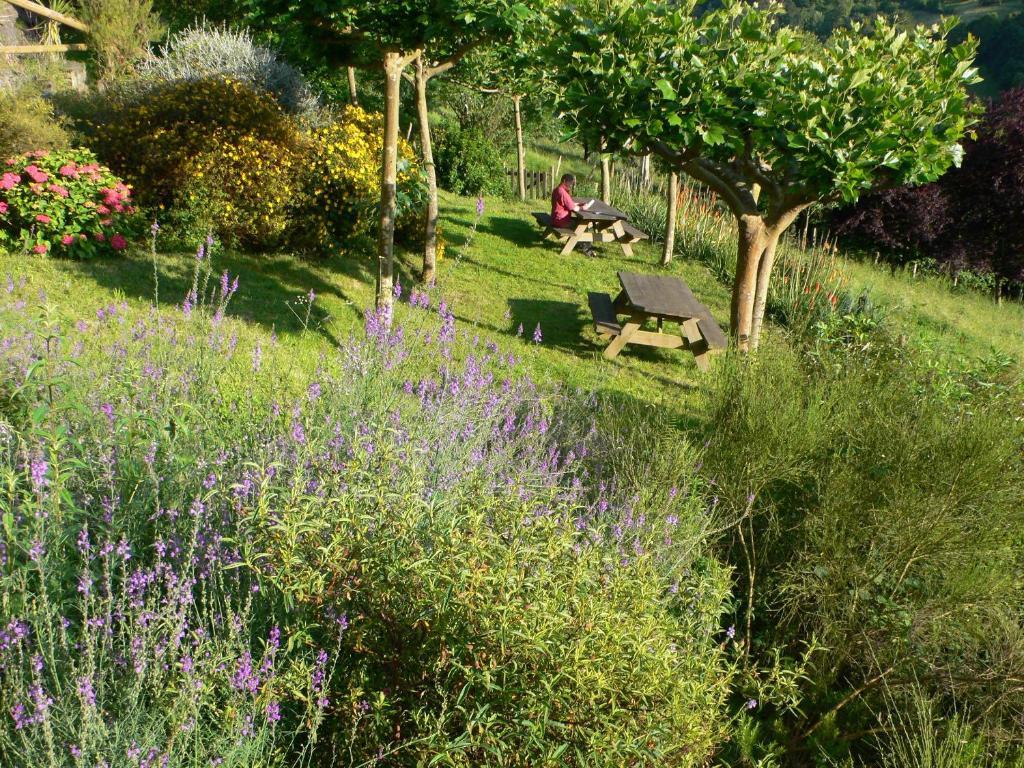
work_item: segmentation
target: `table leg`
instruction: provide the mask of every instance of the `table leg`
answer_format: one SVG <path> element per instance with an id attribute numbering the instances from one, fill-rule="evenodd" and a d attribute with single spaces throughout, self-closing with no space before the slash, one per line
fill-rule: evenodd
<path id="1" fill-rule="evenodd" d="M 700 331 L 697 318 L 692 318 L 682 323 L 682 336 L 687 340 L 687 347 L 693 353 L 696 364 L 701 371 L 707 371 L 710 367 L 710 358 L 708 346 Z"/>
<path id="2" fill-rule="evenodd" d="M 604 353 L 605 359 L 611 359 L 615 358 L 632 337 L 640 328 L 645 320 L 645 316 L 634 314 L 630 318 L 622 327 L 620 334 L 609 344 Z"/>
<path id="3" fill-rule="evenodd" d="M 578 241 L 578 237 L 574 234 L 574 235 L 569 236 L 565 244 L 560 252 L 560 256 L 565 256 L 573 251 Z"/>
<path id="4" fill-rule="evenodd" d="M 626 257 L 632 258 L 634 254 L 631 246 L 629 243 L 621 242 L 620 240 L 620 246 L 623 252 Z"/>

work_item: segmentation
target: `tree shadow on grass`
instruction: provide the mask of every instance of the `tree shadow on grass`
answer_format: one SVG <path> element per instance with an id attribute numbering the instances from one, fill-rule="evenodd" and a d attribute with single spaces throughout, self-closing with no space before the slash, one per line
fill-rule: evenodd
<path id="1" fill-rule="evenodd" d="M 527 248 L 541 244 L 541 231 L 536 224 L 523 219 L 494 216 L 485 219 L 483 225 L 479 227 L 479 231 L 504 239 L 520 247 Z"/>
<path id="2" fill-rule="evenodd" d="M 580 291 L 579 286 L 572 286 L 562 283 L 555 282 L 550 279 L 542 279 L 530 276 L 527 272 L 531 272 L 536 273 L 536 269 L 532 269 L 528 270 L 523 273 L 515 272 L 465 256 L 462 256 L 461 262 L 483 270 L 487 270 L 518 281 L 523 281 L 533 283 L 548 288 L 559 288 L 568 291 Z"/>
<path id="3" fill-rule="evenodd" d="M 325 260 L 304 262 L 294 257 L 274 254 L 244 254 L 230 251 L 216 256 L 213 266 L 217 273 L 227 270 L 231 276 L 238 276 L 240 287 L 230 306 L 229 315 L 286 334 L 295 334 L 303 332 L 304 312 L 293 312 L 297 299 L 310 293 L 335 299 L 331 304 L 347 307 L 359 318 L 363 310 L 350 295 L 323 274 L 327 269 L 361 282 L 372 281 L 372 263 L 364 257 L 348 255 Z M 134 254 L 118 259 L 98 259 L 74 265 L 78 272 L 106 289 L 120 291 L 127 297 L 151 302 L 155 295 L 153 262 L 148 255 Z M 165 308 L 179 305 L 192 285 L 194 264 L 193 254 L 158 254 L 157 271 L 159 304 Z M 310 329 L 337 343 L 329 327 L 331 323 L 317 320 L 315 309 Z"/>
<path id="4" fill-rule="evenodd" d="M 569 302 L 534 299 L 516 298 L 508 300 L 510 316 L 510 332 L 515 334 L 522 324 L 524 337 L 532 338 L 539 325 L 542 343 L 547 347 L 569 352 L 578 356 L 594 350 L 595 346 L 584 338 L 583 331 L 587 322 L 581 305 Z"/>

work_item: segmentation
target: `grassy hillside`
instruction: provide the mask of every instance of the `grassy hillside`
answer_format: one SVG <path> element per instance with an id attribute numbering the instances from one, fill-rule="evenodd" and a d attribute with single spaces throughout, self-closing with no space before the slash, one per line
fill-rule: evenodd
<path id="1" fill-rule="evenodd" d="M 442 194 L 442 227 L 448 246 L 435 296 L 447 300 L 459 321 L 473 327 L 482 339 L 494 339 L 504 351 L 523 356 L 534 377 L 657 405 L 679 417 L 691 411 L 692 396 L 705 379 L 690 355 L 679 350 L 629 348 L 612 362 L 600 356 L 605 344 L 593 332 L 586 300 L 587 291 L 618 292 L 617 270 L 658 272 L 658 247 L 642 244 L 629 259 L 616 247 L 602 246 L 596 259 L 577 253 L 561 258 L 556 243 L 542 242 L 529 212 L 545 208 L 545 201 L 486 200 L 486 210 L 474 233 L 475 200 Z M 250 255 L 229 253 L 219 258 L 216 267 L 240 275 L 241 287 L 228 313 L 247 322 L 251 333 L 276 336 L 299 364 L 312 364 L 324 350 L 345 341 L 362 323 L 363 309 L 372 303 L 375 263 L 371 257 L 350 254 L 315 262 L 286 254 Z M 1024 360 L 1024 306 L 1011 302 L 998 306 L 982 295 L 950 292 L 939 280 L 913 278 L 867 264 L 848 262 L 851 288 L 868 290 L 895 330 L 936 355 L 962 366 L 995 353 Z M 124 258 L 79 262 L 0 255 L 0 271 L 43 291 L 59 315 L 125 300 L 134 312 L 146 312 L 154 297 L 154 266 L 149 254 L 139 249 Z M 729 292 L 702 263 L 679 257 L 665 272 L 682 277 L 726 328 Z M 158 255 L 159 301 L 164 306 L 178 305 L 191 283 L 193 256 L 187 253 Z M 419 264 L 414 254 L 402 253 L 397 273 L 408 291 Z M 309 291 L 315 299 L 307 320 Z M 531 340 L 539 325 L 542 343 Z"/>

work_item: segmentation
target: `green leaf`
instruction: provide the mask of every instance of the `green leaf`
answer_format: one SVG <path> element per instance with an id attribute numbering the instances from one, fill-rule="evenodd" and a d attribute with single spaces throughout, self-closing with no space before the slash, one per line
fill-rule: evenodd
<path id="1" fill-rule="evenodd" d="M 656 86 L 660 91 L 663 99 L 668 100 L 676 100 L 676 91 L 668 80 L 664 79 L 660 79 L 655 82 Z"/>

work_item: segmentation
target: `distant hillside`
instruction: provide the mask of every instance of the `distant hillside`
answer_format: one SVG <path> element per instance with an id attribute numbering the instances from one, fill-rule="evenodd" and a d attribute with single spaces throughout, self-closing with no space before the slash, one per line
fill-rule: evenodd
<path id="1" fill-rule="evenodd" d="M 828 36 L 833 29 L 858 21 L 869 24 L 878 14 L 899 17 L 907 24 L 933 24 L 943 16 L 955 16 L 962 21 L 953 34 L 954 42 L 961 42 L 970 33 L 979 39 L 978 65 L 985 80 L 974 89 L 980 96 L 993 97 L 1002 91 L 1024 84 L 1024 0 L 853 0 L 784 0 L 786 22 L 805 28 L 822 37 Z"/>

